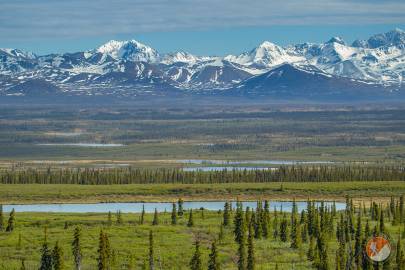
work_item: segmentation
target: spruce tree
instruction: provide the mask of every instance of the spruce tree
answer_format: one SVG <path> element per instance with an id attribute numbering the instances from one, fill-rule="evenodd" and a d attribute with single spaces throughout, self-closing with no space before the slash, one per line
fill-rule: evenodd
<path id="1" fill-rule="evenodd" d="M 172 205 L 171 219 L 171 223 L 172 225 L 176 225 L 177 223 L 177 212 L 176 205 L 174 202 Z"/>
<path id="2" fill-rule="evenodd" d="M 159 224 L 158 213 L 157 209 L 155 208 L 154 216 L 153 218 L 152 225 L 155 226 Z"/>
<path id="3" fill-rule="evenodd" d="M 218 253 L 216 245 L 216 241 L 213 241 L 211 247 L 211 251 L 209 255 L 208 268 L 208 270 L 219 270 L 221 269 L 220 266 L 218 259 Z"/>
<path id="4" fill-rule="evenodd" d="M 112 225 L 112 214 L 110 210 L 108 213 L 107 221 L 107 225 L 110 226 Z"/>
<path id="5" fill-rule="evenodd" d="M 140 218 L 140 224 L 143 225 L 144 223 L 145 212 L 145 208 L 143 204 L 141 215 Z"/>
<path id="6" fill-rule="evenodd" d="M 56 242 L 55 246 L 52 253 L 52 259 L 53 269 L 56 270 L 61 270 L 65 269 L 63 251 L 59 244 L 59 242 Z"/>
<path id="7" fill-rule="evenodd" d="M 228 226 L 230 223 L 230 207 L 229 202 L 225 202 L 223 214 L 223 224 L 224 226 Z"/>
<path id="8" fill-rule="evenodd" d="M 264 238 L 268 238 L 269 234 L 269 230 L 270 214 L 270 208 L 269 201 L 267 200 L 265 200 L 263 216 L 262 224 L 262 228 L 263 236 Z"/>
<path id="9" fill-rule="evenodd" d="M 14 207 L 10 213 L 9 218 L 7 223 L 6 232 L 12 232 L 14 230 L 15 224 L 15 212 Z"/>
<path id="10" fill-rule="evenodd" d="M 279 229 L 278 216 L 276 208 L 274 211 L 273 228 L 273 237 L 276 241 L 278 239 L 279 235 Z"/>
<path id="11" fill-rule="evenodd" d="M 311 236 L 310 239 L 309 245 L 307 253 L 307 258 L 309 261 L 313 261 L 315 258 L 315 242 L 314 237 Z"/>
<path id="12" fill-rule="evenodd" d="M 400 211 L 399 215 L 400 213 L 400 222 L 401 224 L 404 223 L 404 195 L 401 195 L 400 198 L 399 213 Z"/>
<path id="13" fill-rule="evenodd" d="M 72 252 L 74 260 L 74 264 L 75 270 L 80 270 L 81 268 L 82 257 L 81 242 L 81 231 L 79 227 L 76 227 L 74 230 L 72 245 Z"/>
<path id="14" fill-rule="evenodd" d="M 321 233 L 317 240 L 317 244 L 315 260 L 314 265 L 317 270 L 329 270 L 328 248 L 327 242 L 324 233 Z"/>
<path id="15" fill-rule="evenodd" d="M 116 214 L 116 222 L 118 225 L 122 225 L 123 224 L 123 220 L 121 210 L 118 210 Z"/>
<path id="16" fill-rule="evenodd" d="M 51 251 L 48 246 L 47 237 L 47 229 L 45 226 L 44 231 L 44 241 L 41 250 L 41 258 L 39 270 L 52 270 L 52 256 Z"/>
<path id="17" fill-rule="evenodd" d="M 200 244 L 198 240 L 195 243 L 195 250 L 190 262 L 190 270 L 202 270 L 202 263 L 201 259 Z"/>
<path id="18" fill-rule="evenodd" d="M 262 228 L 262 221 L 260 216 L 261 216 L 260 210 L 256 210 L 256 213 L 253 214 L 252 217 L 254 232 L 254 236 L 256 239 L 260 239 L 261 238 L 263 234 Z M 248 225 L 250 224 L 248 223 L 247 223 Z M 247 220 L 246 222 L 248 222 Z"/>
<path id="19" fill-rule="evenodd" d="M 362 249 L 363 235 L 361 221 L 361 214 L 359 213 L 357 221 L 357 226 L 355 236 L 355 240 L 354 253 L 356 257 L 355 258 L 355 262 L 358 268 L 361 268 L 362 260 L 362 253 L 363 247 Z"/>
<path id="20" fill-rule="evenodd" d="M 4 218 L 3 207 L 0 203 L 0 232 L 4 230 Z"/>
<path id="21" fill-rule="evenodd" d="M 180 198 L 178 201 L 178 216 L 183 216 L 184 212 L 183 205 L 184 201 Z"/>
<path id="22" fill-rule="evenodd" d="M 240 244 L 244 235 L 245 231 L 245 220 L 244 218 L 242 205 L 239 201 L 237 204 L 237 207 L 234 219 L 234 233 L 235 241 Z"/>
<path id="23" fill-rule="evenodd" d="M 380 210 L 380 214 L 379 227 L 379 233 L 384 233 L 385 231 L 384 216 L 384 214 L 382 210 Z"/>
<path id="24" fill-rule="evenodd" d="M 149 270 L 153 270 L 155 269 L 154 264 L 154 245 L 153 232 L 151 231 L 149 231 L 149 255 L 148 253 Z"/>
<path id="25" fill-rule="evenodd" d="M 187 225 L 188 227 L 192 227 L 194 226 L 193 213 L 192 209 L 190 209 L 188 222 Z"/>
<path id="26" fill-rule="evenodd" d="M 249 228 L 248 242 L 247 261 L 247 266 L 246 270 L 254 270 L 255 268 L 255 255 L 253 237 L 254 239 L 254 233 L 253 226 L 254 228 L 254 223 L 253 219 L 250 223 Z"/>
<path id="27" fill-rule="evenodd" d="M 98 270 L 109 270 L 111 265 L 111 254 L 112 254 L 110 245 L 108 235 L 101 230 L 100 233 L 99 237 L 98 258 L 97 257 Z"/>
<path id="28" fill-rule="evenodd" d="M 280 224 L 280 240 L 283 242 L 287 242 L 288 238 L 288 222 L 285 214 L 284 213 L 283 218 Z"/>
<path id="29" fill-rule="evenodd" d="M 238 270 L 246 270 L 246 254 L 245 233 L 243 232 L 241 236 L 238 248 Z"/>
<path id="30" fill-rule="evenodd" d="M 404 268 L 404 257 L 403 259 L 404 254 L 402 249 L 401 240 L 401 231 L 399 234 L 398 241 L 396 247 L 396 260 L 397 270 L 403 270 Z"/>

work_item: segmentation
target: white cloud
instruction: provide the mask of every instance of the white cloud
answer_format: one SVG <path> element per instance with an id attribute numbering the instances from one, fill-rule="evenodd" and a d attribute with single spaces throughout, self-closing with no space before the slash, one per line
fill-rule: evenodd
<path id="1" fill-rule="evenodd" d="M 0 36 L 3 41 L 49 38 L 74 38 L 160 31 L 207 29 L 218 27 L 241 26 L 247 26 L 331 24 L 374 24 L 379 23 L 396 24 L 405 23 L 405 1 L 327 0 L 114 0 L 68 0 L 1 0 L 0 7 Z"/>

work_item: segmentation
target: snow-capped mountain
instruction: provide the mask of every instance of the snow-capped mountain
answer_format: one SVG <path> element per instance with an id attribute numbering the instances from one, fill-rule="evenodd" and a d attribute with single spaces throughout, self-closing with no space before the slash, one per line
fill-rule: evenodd
<path id="1" fill-rule="evenodd" d="M 367 88 L 373 96 L 379 91 L 390 95 L 404 91 L 403 79 L 405 75 L 405 32 L 397 28 L 389 32 L 375 35 L 366 40 L 356 40 L 349 46 L 341 37 L 334 37 L 322 44 L 304 43 L 281 47 L 267 40 L 251 50 L 238 55 L 216 56 L 198 56 L 182 51 L 164 54 L 135 40 L 125 41 L 110 41 L 95 49 L 82 52 L 38 56 L 32 53 L 14 49 L 0 49 L 0 95 L 39 95 L 43 88 L 43 94 L 88 95 L 109 95 L 124 96 L 186 94 L 201 93 L 208 94 L 229 93 L 266 95 L 274 92 L 287 93 L 291 90 L 313 96 L 320 91 L 347 94 L 351 91 L 367 95 Z"/>

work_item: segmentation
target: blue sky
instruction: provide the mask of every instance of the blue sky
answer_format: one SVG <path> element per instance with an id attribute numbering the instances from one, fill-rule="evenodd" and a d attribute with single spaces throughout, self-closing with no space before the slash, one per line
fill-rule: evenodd
<path id="1" fill-rule="evenodd" d="M 135 39 L 151 46 L 161 52 L 182 50 L 201 55 L 223 55 L 229 53 L 238 53 L 249 50 L 265 40 L 282 45 L 301 42 L 323 42 L 334 36 L 342 36 L 348 43 L 358 38 L 366 38 L 373 34 L 387 31 L 396 28 L 405 29 L 405 1 L 399 0 L 262 0 L 99 0 L 1 0 L 0 5 L 0 47 L 20 48 L 40 54 L 55 52 L 71 52 L 95 48 L 111 39 Z"/>

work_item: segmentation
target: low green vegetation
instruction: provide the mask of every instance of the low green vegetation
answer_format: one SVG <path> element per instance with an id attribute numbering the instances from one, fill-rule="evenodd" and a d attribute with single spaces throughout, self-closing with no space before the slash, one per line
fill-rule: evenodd
<path id="1" fill-rule="evenodd" d="M 39 166 L 43 160 L 60 161 L 74 161 L 58 164 L 62 166 L 81 166 L 83 161 L 89 161 L 88 166 L 97 166 L 97 161 L 150 161 L 150 166 L 174 166 L 169 162 L 178 159 L 210 159 L 243 160 L 284 159 L 365 162 L 402 163 L 405 156 L 405 110 L 400 106 L 359 106 L 352 108 L 345 106 L 273 106 L 255 105 L 236 106 L 172 107 L 168 105 L 160 108 L 119 106 L 106 108 L 90 107 L 59 108 L 50 106 L 36 107 L 5 107 L 0 109 L 0 159 L 7 167 L 11 163 L 18 166 L 19 162 L 34 162 Z M 73 143 L 110 143 L 123 144 L 123 147 L 89 147 L 62 145 Z M 168 164 L 161 164 L 160 160 L 166 160 Z"/>
<path id="2" fill-rule="evenodd" d="M 13 229 L 7 231 L 0 226 L 0 269 L 113 269 L 190 269 L 194 270 L 207 269 L 211 270 L 224 269 L 256 270 L 265 269 L 315 269 L 319 270 L 340 269 L 372 269 L 372 264 L 363 251 L 368 240 L 374 235 L 384 234 L 389 237 L 392 246 L 396 246 L 388 260 L 378 266 L 387 269 L 403 269 L 404 260 L 402 236 L 405 218 L 403 195 L 399 198 L 392 198 L 387 204 L 371 203 L 370 208 L 346 198 L 346 209 L 338 212 L 334 206 L 327 206 L 308 201 L 306 209 L 299 213 L 295 203 L 290 212 L 273 211 L 267 201 L 258 201 L 256 209 L 245 208 L 240 202 L 234 209 L 227 202 L 222 211 L 209 211 L 201 209 L 184 210 L 180 199 L 172 208 L 164 212 L 131 214 L 117 213 L 94 214 L 28 213 L 0 213 L 1 220 L 6 224 L 13 222 Z"/>
<path id="3" fill-rule="evenodd" d="M 188 200 L 217 200 L 232 199 L 255 200 L 262 198 L 289 200 L 294 197 L 303 200 L 309 198 L 331 200 L 343 200 L 347 194 L 359 200 L 371 201 L 369 199 L 385 200 L 392 196 L 399 196 L 405 193 L 405 181 L 385 181 L 383 182 L 317 182 L 313 183 L 303 182 L 269 183 L 234 183 L 212 184 L 152 184 L 148 185 L 142 184 L 116 185 L 80 185 L 52 184 L 45 185 L 31 184 L 0 185 L 0 203 L 8 204 L 13 203 L 28 203 L 85 202 L 93 203 L 98 202 L 116 202 L 153 201 L 158 202 L 175 200 L 180 196 Z"/>

